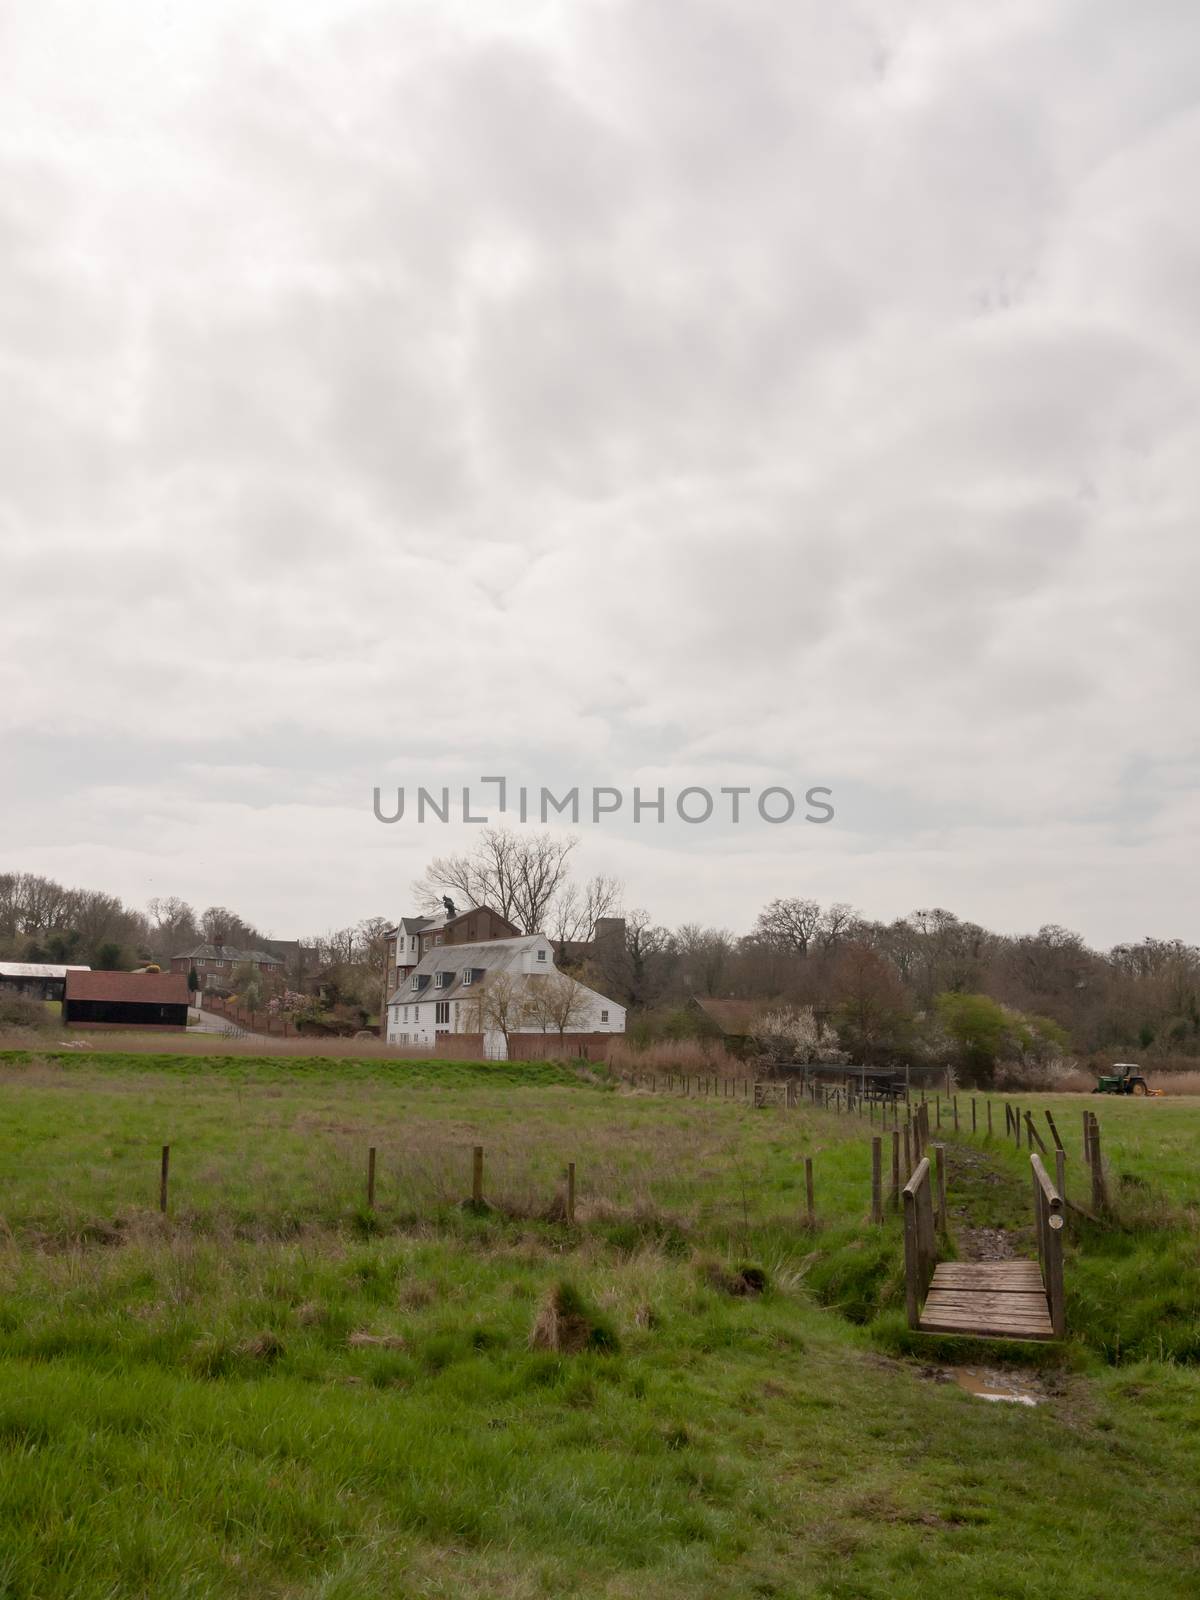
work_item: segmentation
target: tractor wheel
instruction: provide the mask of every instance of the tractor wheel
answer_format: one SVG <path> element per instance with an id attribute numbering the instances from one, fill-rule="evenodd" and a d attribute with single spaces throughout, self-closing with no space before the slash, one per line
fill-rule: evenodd
<path id="1" fill-rule="evenodd" d="M 1148 1088 L 1144 1081 L 1137 1081 L 1132 1087 L 1132 1094 L 1136 1096 L 1146 1096 L 1148 1093 Z"/>

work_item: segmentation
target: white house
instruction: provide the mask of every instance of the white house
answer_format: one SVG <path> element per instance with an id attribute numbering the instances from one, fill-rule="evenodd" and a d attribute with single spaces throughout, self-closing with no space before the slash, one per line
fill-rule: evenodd
<path id="1" fill-rule="evenodd" d="M 442 1035 L 483 1033 L 485 1053 L 492 1059 L 504 1059 L 507 1053 L 504 1032 L 496 1025 L 494 1001 L 483 1000 L 488 985 L 504 982 L 505 990 L 514 995 L 509 1034 L 557 1036 L 560 1030 L 550 1019 L 529 1014 L 537 1005 L 540 985 L 553 978 L 574 983 L 556 969 L 552 944 L 544 935 L 536 934 L 469 944 L 437 945 L 427 951 L 389 997 L 385 1033 L 390 1044 L 432 1047 Z M 563 1030 L 566 1034 L 623 1034 L 627 1014 L 622 1006 L 582 984 L 575 983 L 570 1018 Z"/>

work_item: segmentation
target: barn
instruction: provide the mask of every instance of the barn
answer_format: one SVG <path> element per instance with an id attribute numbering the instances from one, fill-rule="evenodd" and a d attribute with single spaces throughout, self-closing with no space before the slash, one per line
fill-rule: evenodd
<path id="1" fill-rule="evenodd" d="M 146 973 L 99 971 L 71 971 L 66 974 L 63 1020 L 67 1025 L 166 1028 L 186 1028 L 189 998 L 186 975 L 173 973 Z"/>
<path id="2" fill-rule="evenodd" d="M 88 967 L 48 963 L 0 962 L 0 994 L 14 994 L 45 1001 L 62 1000 L 66 975 L 72 971 L 88 971 Z"/>

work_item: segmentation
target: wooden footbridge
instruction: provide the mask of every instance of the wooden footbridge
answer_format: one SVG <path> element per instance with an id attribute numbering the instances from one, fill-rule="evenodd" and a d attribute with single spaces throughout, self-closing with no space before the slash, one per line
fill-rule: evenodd
<path id="1" fill-rule="evenodd" d="M 936 1208 L 930 1162 L 923 1156 L 903 1192 L 907 1316 L 909 1327 L 927 1332 L 1020 1340 L 1052 1340 L 1065 1336 L 1062 1239 L 1063 1200 L 1036 1152 L 1030 1157 L 1038 1259 L 989 1262 L 938 1261 L 935 1211 L 944 1231 L 946 1223 L 944 1169 L 939 1158 Z"/>

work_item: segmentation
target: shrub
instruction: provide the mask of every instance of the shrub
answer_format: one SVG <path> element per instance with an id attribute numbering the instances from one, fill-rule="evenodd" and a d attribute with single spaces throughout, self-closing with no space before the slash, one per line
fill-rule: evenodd
<path id="1" fill-rule="evenodd" d="M 38 1027 L 47 1024 L 48 1015 L 43 1002 L 23 995 L 16 994 L 0 996 L 0 1026 L 21 1027 Z"/>

